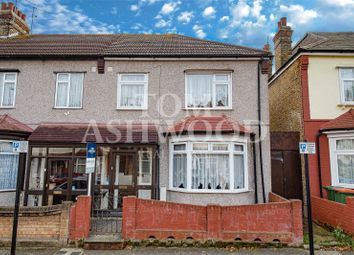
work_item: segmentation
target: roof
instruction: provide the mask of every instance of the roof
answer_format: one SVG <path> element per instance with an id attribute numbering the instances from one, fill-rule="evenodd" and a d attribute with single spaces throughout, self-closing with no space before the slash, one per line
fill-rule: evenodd
<path id="1" fill-rule="evenodd" d="M 194 132 L 211 132 L 232 133 L 251 133 L 248 129 L 236 121 L 231 120 L 224 115 L 220 116 L 192 116 L 187 117 L 173 126 L 167 129 L 167 133 L 171 133 Z"/>
<path id="2" fill-rule="evenodd" d="M 292 53 L 295 54 L 298 50 L 323 51 L 354 51 L 354 32 L 310 32 L 305 35 L 295 46 Z"/>
<path id="3" fill-rule="evenodd" d="M 13 132 L 30 133 L 33 131 L 32 128 L 31 128 L 25 124 L 13 118 L 7 114 L 3 115 L 0 115 L 0 131 L 9 131 Z"/>
<path id="4" fill-rule="evenodd" d="M 119 123 L 115 124 L 101 123 L 98 124 L 94 123 L 43 123 L 37 127 L 29 137 L 28 140 L 34 142 L 43 142 L 66 143 L 84 143 L 88 142 L 105 143 L 158 143 L 158 132 L 156 126 L 153 124 L 145 123 Z"/>
<path id="5" fill-rule="evenodd" d="M 51 35 L 47 34 L 39 34 L 35 35 L 27 35 L 0 40 L 0 57 L 4 58 L 13 57 L 63 57 L 67 56 L 78 57 L 158 57 L 183 57 L 187 58 L 194 57 L 242 57 L 269 56 L 271 53 L 262 50 L 207 40 L 203 40 L 176 34 L 168 34 L 162 35 L 152 34 L 150 35 L 140 34 L 69 34 L 71 35 L 57 34 Z"/>
<path id="6" fill-rule="evenodd" d="M 332 130 L 337 130 L 354 129 L 354 109 L 351 109 L 345 113 L 341 115 L 335 119 L 328 122 L 327 122 L 321 126 L 321 131 Z"/>

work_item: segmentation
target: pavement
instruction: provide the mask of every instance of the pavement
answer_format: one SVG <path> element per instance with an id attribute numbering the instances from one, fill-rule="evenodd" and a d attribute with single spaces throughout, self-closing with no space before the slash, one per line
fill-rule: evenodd
<path id="1" fill-rule="evenodd" d="M 301 249 L 284 248 L 278 249 L 273 248 L 263 249 L 245 249 L 234 251 L 224 249 L 206 248 L 145 248 L 138 248 L 122 250 L 106 251 L 91 250 L 73 249 L 61 249 L 60 251 L 52 250 L 33 250 L 19 249 L 16 253 L 16 255 L 166 255 L 213 255 L 286 255 L 305 255 L 309 254 L 309 251 Z M 354 255 L 354 251 L 316 251 L 315 254 L 318 255 Z M 0 255 L 8 255 L 11 253 L 7 250 L 0 250 Z"/>

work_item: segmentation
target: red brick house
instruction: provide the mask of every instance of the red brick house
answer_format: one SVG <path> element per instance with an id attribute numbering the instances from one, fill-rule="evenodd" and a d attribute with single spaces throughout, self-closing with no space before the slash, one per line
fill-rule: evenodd
<path id="1" fill-rule="evenodd" d="M 354 95 L 354 33 L 307 33 L 293 48 L 291 43 L 292 29 L 287 25 L 286 18 L 282 18 L 278 24 L 278 30 L 274 38 L 275 48 L 275 60 L 276 72 L 270 77 L 269 84 L 270 110 L 270 129 L 274 132 L 293 132 L 298 133 L 300 140 L 305 140 L 317 143 L 317 154 L 309 156 L 311 193 L 314 197 L 313 204 L 314 218 L 318 221 L 340 227 L 350 232 L 354 232 L 354 201 L 350 198 L 345 199 L 345 195 L 349 197 L 354 187 L 354 121 L 353 117 Z M 324 186 L 330 186 L 336 189 L 333 196 L 325 191 Z M 341 200 L 344 204 L 327 200 L 327 195 L 334 200 Z M 302 173 L 304 167 L 302 163 Z"/>

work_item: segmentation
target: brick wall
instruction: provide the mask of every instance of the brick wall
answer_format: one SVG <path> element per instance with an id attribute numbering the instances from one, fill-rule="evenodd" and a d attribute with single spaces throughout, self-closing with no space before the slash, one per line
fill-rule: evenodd
<path id="1" fill-rule="evenodd" d="M 43 241 L 51 241 L 55 240 L 61 243 L 66 243 L 68 238 L 69 230 L 69 216 L 71 203 L 67 202 L 60 205 L 40 207 L 22 207 L 20 210 L 18 228 L 18 240 Z M 10 240 L 12 236 L 13 207 L 0 207 L 0 240 Z"/>
<path id="2" fill-rule="evenodd" d="M 89 196 L 78 196 L 77 198 L 77 202 L 71 207 L 70 212 L 70 219 L 69 232 L 70 230 L 69 239 L 72 240 L 78 240 L 89 237 L 90 232 L 90 228 L 91 206 L 91 197 Z"/>
<path id="3" fill-rule="evenodd" d="M 312 200 L 313 216 L 314 220 L 318 221 L 318 222 L 330 225 L 335 228 L 339 227 L 349 233 L 354 234 L 354 198 L 348 196 L 346 200 L 347 204 L 343 204 L 314 196 L 313 195 Z"/>
<path id="4" fill-rule="evenodd" d="M 273 194 L 270 194 L 270 200 L 276 202 L 267 204 L 232 206 L 221 206 L 217 205 L 199 206 L 150 200 L 144 200 L 133 197 L 128 197 L 124 198 L 123 207 L 123 216 L 122 235 L 124 239 L 139 239 L 139 240 L 151 238 L 164 239 L 172 238 L 178 240 L 190 239 L 201 240 L 213 239 L 218 240 L 229 241 L 240 240 L 238 241 L 251 242 L 255 241 L 268 242 L 279 241 L 283 243 L 301 244 L 303 239 L 301 201 L 296 200 L 290 201 L 281 198 Z"/>

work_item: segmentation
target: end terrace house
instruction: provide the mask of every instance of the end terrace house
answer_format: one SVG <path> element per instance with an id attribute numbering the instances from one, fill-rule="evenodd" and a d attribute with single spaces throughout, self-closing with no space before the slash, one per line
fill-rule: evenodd
<path id="1" fill-rule="evenodd" d="M 8 115 L 34 130 L 29 137 L 29 148 L 24 185 L 24 204 L 30 206 L 52 205 L 68 200 L 74 200 L 77 196 L 88 192 L 88 176 L 85 172 L 86 156 L 86 143 L 92 142 L 97 144 L 95 172 L 92 177 L 91 195 L 97 209 L 119 209 L 122 205 L 122 197 L 127 196 L 203 205 L 214 203 L 225 205 L 232 204 L 251 204 L 267 201 L 270 190 L 270 155 L 269 148 L 267 78 L 270 53 L 260 50 L 173 34 L 159 35 L 122 34 L 100 35 L 64 35 L 28 34 L 28 27 L 24 16 L 15 14 L 16 25 L 27 29 L 2 29 L 2 38 L 0 42 L 0 115 Z M 0 170 L 5 171 L 17 171 L 17 169 L 4 166 L 0 159 Z M 3 4 L 1 12 L 9 10 L 13 13 L 13 5 Z M 9 141 L 1 140 L 2 145 Z"/>

